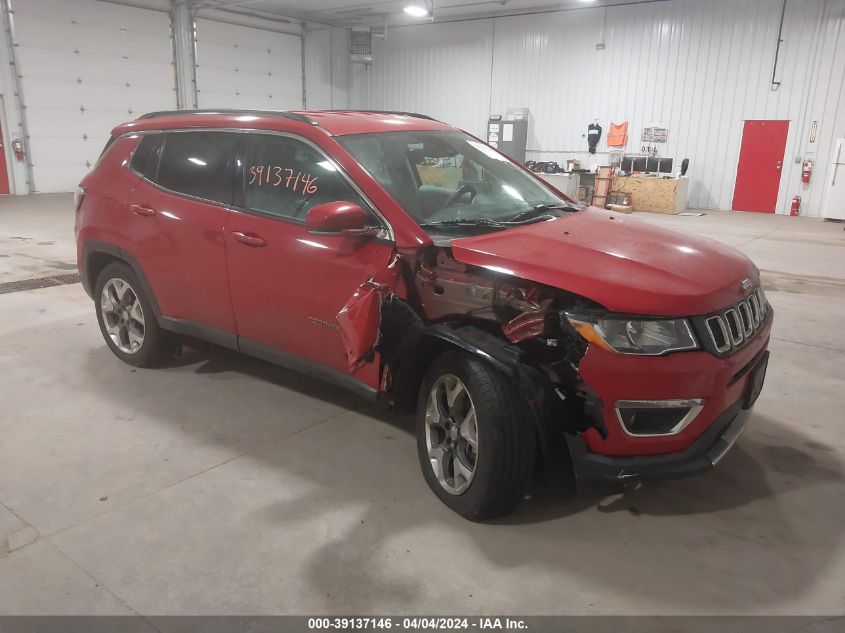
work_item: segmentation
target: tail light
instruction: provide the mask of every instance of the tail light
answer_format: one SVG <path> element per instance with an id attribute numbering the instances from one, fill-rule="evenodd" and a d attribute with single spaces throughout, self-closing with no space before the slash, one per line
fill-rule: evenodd
<path id="1" fill-rule="evenodd" d="M 74 196 L 75 208 L 76 212 L 78 213 L 83 202 L 85 197 L 86 189 L 81 185 L 76 188 Z"/>

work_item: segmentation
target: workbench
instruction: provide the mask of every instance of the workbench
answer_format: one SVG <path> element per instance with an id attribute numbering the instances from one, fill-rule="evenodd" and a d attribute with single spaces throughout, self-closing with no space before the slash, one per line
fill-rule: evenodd
<path id="1" fill-rule="evenodd" d="M 615 176 L 611 186 L 611 192 L 630 193 L 630 203 L 634 211 L 642 211 L 667 214 L 675 214 L 684 211 L 687 207 L 689 180 L 685 178 L 665 178 L 642 176 Z"/>

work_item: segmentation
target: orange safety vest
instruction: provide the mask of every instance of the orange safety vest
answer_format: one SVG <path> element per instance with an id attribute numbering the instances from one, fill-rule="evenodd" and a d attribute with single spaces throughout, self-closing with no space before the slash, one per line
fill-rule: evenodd
<path id="1" fill-rule="evenodd" d="M 610 130 L 607 136 L 607 145 L 615 147 L 624 147 L 627 142 L 627 134 L 628 122 L 618 124 L 611 122 L 610 126 Z"/>

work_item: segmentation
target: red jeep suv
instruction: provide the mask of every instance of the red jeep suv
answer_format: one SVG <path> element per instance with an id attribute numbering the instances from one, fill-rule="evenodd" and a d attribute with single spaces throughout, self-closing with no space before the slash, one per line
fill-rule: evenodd
<path id="1" fill-rule="evenodd" d="M 315 111 L 311 112 L 187 111 L 152 113 L 115 128 L 102 157 L 77 191 L 76 224 L 79 269 L 106 343 L 121 360 L 134 366 L 152 366 L 176 352 L 180 336 L 200 339 L 301 370 L 374 399 L 382 398 L 399 412 L 415 412 L 419 458 L 426 482 L 447 507 L 476 521 L 509 513 L 521 500 L 534 477 L 555 474 L 593 483 L 630 482 L 695 474 L 713 467 L 735 443 L 765 379 L 772 316 L 755 266 L 743 254 L 716 242 L 678 234 L 602 209 L 579 205 L 478 138 L 422 115 L 393 112 Z"/>

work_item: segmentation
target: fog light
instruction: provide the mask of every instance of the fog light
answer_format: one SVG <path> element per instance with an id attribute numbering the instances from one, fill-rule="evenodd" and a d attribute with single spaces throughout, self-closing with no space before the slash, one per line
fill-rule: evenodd
<path id="1" fill-rule="evenodd" d="M 692 422 L 704 406 L 704 401 L 700 399 L 688 399 L 684 400 L 621 400 L 616 402 L 616 411 L 619 422 L 626 434 L 631 436 L 642 437 L 673 435 L 679 433 Z"/>

